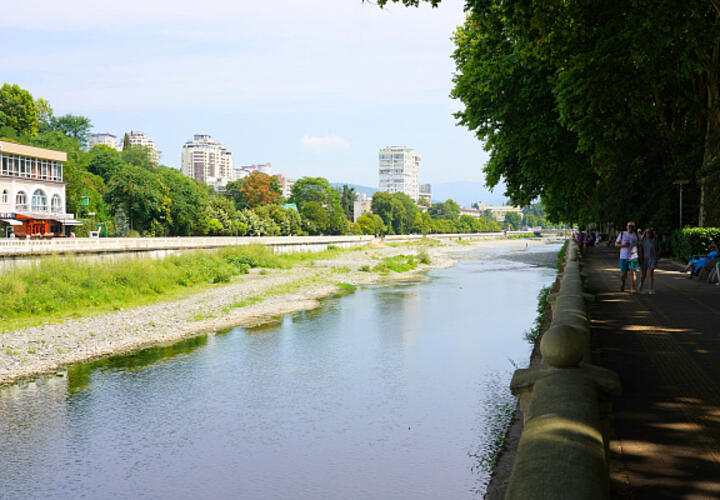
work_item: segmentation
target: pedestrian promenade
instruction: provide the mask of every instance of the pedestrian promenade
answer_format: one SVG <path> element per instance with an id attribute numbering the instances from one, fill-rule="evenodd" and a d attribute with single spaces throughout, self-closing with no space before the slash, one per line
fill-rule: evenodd
<path id="1" fill-rule="evenodd" d="M 672 265 L 661 261 L 655 275 L 657 295 L 621 293 L 618 266 L 618 249 L 601 246 L 583 259 L 588 291 L 596 296 L 590 307 L 593 359 L 594 363 L 617 372 L 621 378 L 623 393 L 615 402 L 611 419 L 610 468 L 613 497 L 645 499 L 680 498 L 720 498 L 720 287 L 689 279 Z"/>

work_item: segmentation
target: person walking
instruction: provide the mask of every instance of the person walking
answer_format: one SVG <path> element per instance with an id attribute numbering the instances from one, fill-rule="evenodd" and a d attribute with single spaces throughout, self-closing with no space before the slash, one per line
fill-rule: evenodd
<path id="1" fill-rule="evenodd" d="M 638 247 L 639 241 L 635 231 L 635 223 L 631 221 L 626 226 L 627 230 L 620 233 L 615 242 L 615 247 L 620 248 L 620 259 L 621 283 L 620 291 L 624 291 L 628 271 L 631 271 L 631 286 L 630 293 L 636 294 L 636 285 L 639 260 L 639 254 Z"/>
<path id="2" fill-rule="evenodd" d="M 647 276 L 649 276 L 649 287 L 648 294 L 655 294 L 654 285 L 654 273 L 657 263 L 657 242 L 654 228 L 647 228 L 640 242 L 641 258 L 641 280 L 639 289 L 642 290 Z"/>

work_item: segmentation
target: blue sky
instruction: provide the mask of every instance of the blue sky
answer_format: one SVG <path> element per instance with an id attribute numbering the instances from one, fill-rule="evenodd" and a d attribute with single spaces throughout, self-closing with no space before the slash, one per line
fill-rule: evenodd
<path id="1" fill-rule="evenodd" d="M 290 177 L 323 176 L 331 180 L 377 186 L 377 150 L 388 145 L 408 145 L 422 155 L 420 182 L 481 181 L 488 156 L 472 133 L 456 125 L 451 113 L 461 106 L 448 97 L 454 65 L 450 57 L 453 50 L 452 32 L 464 20 L 463 0 L 444 0 L 441 7 L 412 9 L 394 5 L 383 9 L 360 0 L 209 0 L 199 1 L 131 0 L 108 3 L 85 0 L 50 2 L 43 0 L 6 0 L 0 20 L 0 44 L 3 48 L 2 81 L 16 83 L 51 102 L 56 114 L 73 113 L 91 117 L 96 132 L 122 133 L 131 129 L 144 131 L 157 142 L 163 164 L 179 167 L 182 144 L 196 133 L 208 133 L 231 149 L 235 165 L 271 161 L 274 171 Z"/>

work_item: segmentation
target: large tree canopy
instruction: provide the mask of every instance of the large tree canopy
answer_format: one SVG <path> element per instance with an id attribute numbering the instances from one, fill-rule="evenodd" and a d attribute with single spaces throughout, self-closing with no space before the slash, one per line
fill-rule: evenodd
<path id="1" fill-rule="evenodd" d="M 460 123 L 476 133 L 492 154 L 485 169 L 490 186 L 504 179 L 511 201 L 523 205 L 541 196 L 552 218 L 578 221 L 619 222 L 630 216 L 668 228 L 677 220 L 677 200 L 673 180 L 690 179 L 686 192 L 687 208 L 696 207 L 697 223 L 720 223 L 720 34 L 720 8 L 715 1 L 646 0 L 626 1 L 557 0 L 509 2 L 502 0 L 466 0 L 467 21 L 456 31 L 454 97 L 462 101 L 465 109 L 455 115 Z M 414 7 L 422 3 L 439 4 L 436 0 L 389 0 Z"/>

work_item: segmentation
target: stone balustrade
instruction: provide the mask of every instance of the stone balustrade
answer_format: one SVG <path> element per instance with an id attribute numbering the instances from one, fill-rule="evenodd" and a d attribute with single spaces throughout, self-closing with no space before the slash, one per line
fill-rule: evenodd
<path id="1" fill-rule="evenodd" d="M 586 302 L 593 297 L 583 292 L 583 276 L 580 270 L 580 255 L 576 243 L 570 240 L 566 253 L 566 260 L 558 292 L 551 297 L 552 323 L 540 342 L 541 362 L 538 367 L 516 370 L 511 383 L 512 393 L 519 397 L 525 425 L 519 442 L 517 454 L 506 493 L 506 499 L 530 500 L 535 499 L 606 499 L 609 495 L 609 474 L 607 460 L 606 418 L 609 413 L 612 398 L 620 394 L 619 377 L 613 372 L 591 364 L 589 321 Z"/>

